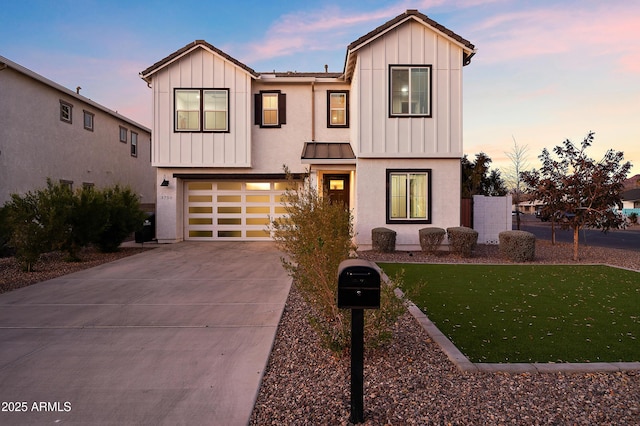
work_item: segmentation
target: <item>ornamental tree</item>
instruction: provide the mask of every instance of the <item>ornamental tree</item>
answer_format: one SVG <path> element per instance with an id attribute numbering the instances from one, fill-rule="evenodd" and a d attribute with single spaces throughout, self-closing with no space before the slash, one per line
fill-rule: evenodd
<path id="1" fill-rule="evenodd" d="M 545 148 L 539 157 L 542 163 L 541 169 L 521 173 L 522 180 L 528 187 L 527 192 L 545 204 L 541 214 L 548 215 L 554 221 L 558 221 L 562 227 L 573 229 L 573 259 L 578 261 L 579 230 L 584 227 L 599 229 L 606 233 L 609 229 L 624 227 L 626 219 L 615 209 L 622 207 L 621 195 L 624 188 L 624 181 L 631 167 L 631 162 L 622 163 L 624 153 L 609 149 L 600 161 L 595 161 L 587 156 L 586 151 L 593 143 L 594 133 L 590 131 L 578 148 L 569 139 L 553 149 L 554 156 Z"/>

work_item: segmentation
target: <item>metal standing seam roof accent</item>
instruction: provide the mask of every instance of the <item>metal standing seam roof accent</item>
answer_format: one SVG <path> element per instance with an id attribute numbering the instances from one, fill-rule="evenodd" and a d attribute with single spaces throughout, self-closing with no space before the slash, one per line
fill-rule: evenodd
<path id="1" fill-rule="evenodd" d="M 305 142 L 303 148 L 301 159 L 306 160 L 317 160 L 321 159 L 334 160 L 351 160 L 356 158 L 349 142 Z"/>

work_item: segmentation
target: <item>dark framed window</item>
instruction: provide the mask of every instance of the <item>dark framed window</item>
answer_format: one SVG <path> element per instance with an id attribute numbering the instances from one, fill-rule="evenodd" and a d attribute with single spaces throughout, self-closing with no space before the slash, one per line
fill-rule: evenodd
<path id="1" fill-rule="evenodd" d="M 327 91 L 327 127 L 340 127 L 344 128 L 349 127 L 349 91 Z"/>
<path id="2" fill-rule="evenodd" d="M 93 131 L 94 129 L 94 114 L 90 112 L 89 111 L 83 110 L 84 120 L 83 119 L 84 127 L 86 130 Z"/>
<path id="3" fill-rule="evenodd" d="M 72 113 L 73 105 L 67 102 L 60 100 L 60 120 L 71 124 L 72 122 Z"/>
<path id="4" fill-rule="evenodd" d="M 278 128 L 285 124 L 286 124 L 286 94 L 281 93 L 278 89 L 278 91 L 262 91 L 254 95 L 254 120 L 255 124 L 265 128 Z"/>
<path id="5" fill-rule="evenodd" d="M 119 138 L 120 142 L 126 143 L 128 140 L 128 129 L 124 127 L 120 126 L 119 129 Z"/>
<path id="6" fill-rule="evenodd" d="M 387 169 L 386 174 L 386 203 L 387 223 L 431 223 L 431 169 Z"/>
<path id="7" fill-rule="evenodd" d="M 66 187 L 70 190 L 73 190 L 73 180 L 60 179 L 59 182 L 61 185 Z"/>
<path id="8" fill-rule="evenodd" d="M 174 130 L 177 132 L 229 132 L 229 89 L 212 89 L 174 89 L 174 105 L 175 117 Z"/>
<path id="9" fill-rule="evenodd" d="M 431 65 L 390 65 L 389 70 L 389 117 L 432 117 L 431 101 L 432 95 L 431 84 L 432 86 Z"/>
<path id="10" fill-rule="evenodd" d="M 138 142 L 138 134 L 132 131 L 131 134 L 131 156 L 136 157 L 137 157 L 138 152 L 137 148 Z"/>

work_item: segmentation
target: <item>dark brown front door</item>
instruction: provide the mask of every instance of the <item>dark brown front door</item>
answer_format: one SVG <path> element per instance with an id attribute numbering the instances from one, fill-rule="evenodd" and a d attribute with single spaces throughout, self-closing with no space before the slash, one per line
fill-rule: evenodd
<path id="1" fill-rule="evenodd" d="M 349 209 L 349 174 L 343 174 L 327 175 L 325 174 L 323 179 L 324 189 L 332 202 L 338 202 L 343 204 Z"/>

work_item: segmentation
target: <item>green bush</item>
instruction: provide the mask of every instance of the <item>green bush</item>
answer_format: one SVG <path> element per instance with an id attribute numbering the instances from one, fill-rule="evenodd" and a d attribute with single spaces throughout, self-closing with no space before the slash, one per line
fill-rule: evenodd
<path id="1" fill-rule="evenodd" d="M 11 228 L 9 224 L 8 213 L 8 209 L 5 205 L 0 208 L 0 257 L 7 257 L 13 255 L 13 251 L 10 244 L 11 232 Z"/>
<path id="2" fill-rule="evenodd" d="M 307 177 L 302 183 L 289 178 L 289 188 L 282 198 L 286 213 L 285 217 L 272 220 L 269 228 L 277 245 L 287 256 L 282 258 L 283 265 L 289 273 L 310 307 L 310 322 L 314 325 L 326 346 L 337 352 L 342 351 L 348 347 L 350 340 L 350 311 L 338 309 L 336 301 L 337 289 L 337 275 L 340 262 L 353 256 L 356 247 L 353 241 L 354 233 L 351 212 L 341 204 L 331 202 L 328 196 L 321 196 Z M 382 292 L 380 311 L 369 310 L 365 311 L 365 340 L 368 345 L 378 345 L 390 335 L 388 331 L 397 318 L 397 305 L 402 303 L 393 296 L 393 292 L 386 289 Z"/>
<path id="3" fill-rule="evenodd" d="M 444 229 L 436 227 L 431 227 L 427 228 L 423 228 L 419 230 L 419 236 L 420 244 L 422 251 L 429 253 L 435 253 L 443 242 L 446 232 Z"/>
<path id="4" fill-rule="evenodd" d="M 638 222 L 638 214 L 634 212 L 633 212 L 628 215 L 628 217 L 629 221 L 633 224 L 637 224 Z"/>
<path id="5" fill-rule="evenodd" d="M 12 193 L 11 200 L 1 209 L 0 220 L 0 244 L 8 244 L 25 270 L 31 271 L 42 253 L 54 250 L 67 251 L 69 260 L 78 260 L 78 251 L 89 244 L 96 244 L 104 251 L 115 251 L 125 238 L 141 225 L 144 216 L 136 195 L 128 188 L 122 189 L 118 186 L 100 191 L 84 188 L 74 193 L 67 185 L 53 183 L 48 178 L 46 188 L 20 195 Z"/>
<path id="6" fill-rule="evenodd" d="M 94 241 L 102 252 L 114 252 L 118 250 L 121 243 L 130 235 L 141 226 L 145 218 L 145 215 L 140 206 L 138 196 L 128 187 L 122 188 L 117 185 L 114 187 L 105 189 L 102 193 L 104 200 L 104 225 Z"/>
<path id="7" fill-rule="evenodd" d="M 447 234 L 449 242 L 450 251 L 463 257 L 470 257 L 474 248 L 477 244 L 478 232 L 470 228 L 464 227 L 452 227 L 447 229 Z"/>
<path id="8" fill-rule="evenodd" d="M 535 254 L 535 235 L 525 231 L 511 230 L 509 231 L 504 231 L 499 233 L 499 249 L 502 256 L 514 262 L 522 262 L 534 260 Z"/>
<path id="9" fill-rule="evenodd" d="M 5 206 L 5 212 L 8 225 L 10 232 L 9 244 L 16 250 L 14 255 L 21 265 L 23 270 L 31 272 L 35 263 L 39 260 L 41 254 L 49 250 L 48 242 L 47 227 L 41 211 L 38 194 L 29 192 L 23 196 L 12 194 L 11 199 Z"/>

